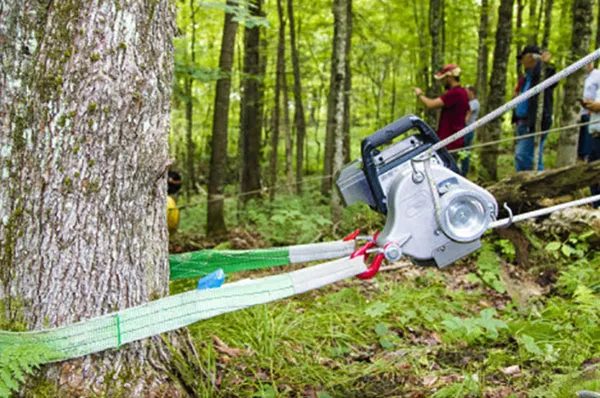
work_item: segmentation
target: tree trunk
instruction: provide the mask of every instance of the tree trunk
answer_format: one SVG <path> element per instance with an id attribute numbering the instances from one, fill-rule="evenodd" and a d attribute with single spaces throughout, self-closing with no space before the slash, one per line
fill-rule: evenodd
<path id="1" fill-rule="evenodd" d="M 528 44 L 537 44 L 537 35 L 538 33 L 536 29 L 536 13 L 538 4 L 536 0 L 530 0 L 529 7 L 529 16 L 527 24 L 528 28 Z"/>
<path id="2" fill-rule="evenodd" d="M 347 8 L 347 18 L 346 59 L 346 67 L 344 89 L 344 118 L 342 134 L 343 132 L 343 163 L 349 163 L 351 160 L 351 142 L 350 138 L 351 118 L 351 103 L 352 81 L 352 77 L 350 61 L 350 55 L 352 35 L 353 20 L 352 9 L 352 0 L 346 0 Z"/>
<path id="3" fill-rule="evenodd" d="M 231 85 L 231 74 L 234 57 L 235 40 L 238 24 L 234 21 L 232 13 L 226 13 L 225 18 L 219 63 L 220 73 L 216 88 L 212 137 L 208 190 L 207 225 L 207 235 L 213 237 L 219 237 L 226 234 L 226 227 L 224 217 L 224 197 L 223 193 L 227 168 L 229 100 Z M 232 0 L 227 0 L 228 7 L 234 7 L 236 3 Z"/>
<path id="4" fill-rule="evenodd" d="M 431 38 L 431 68 L 434 73 L 437 73 L 443 66 L 443 55 L 441 47 L 441 35 L 443 22 L 442 17 L 442 0 L 430 0 L 429 5 L 429 30 Z M 427 97 L 432 98 L 438 98 L 441 94 L 441 86 L 438 80 L 432 78 L 431 84 L 426 93 Z M 426 110 L 426 119 L 429 124 L 433 126 L 437 125 L 437 110 Z"/>
<path id="5" fill-rule="evenodd" d="M 348 35 L 347 30 L 349 26 L 348 20 L 351 16 L 347 0 L 334 0 L 333 9 L 335 29 L 335 33 L 333 43 L 335 58 L 332 59 L 332 76 L 330 90 L 330 102 L 331 110 L 327 112 L 332 115 L 332 120 L 328 127 L 331 131 L 332 141 L 333 145 L 332 174 L 334 174 L 342 168 L 344 159 L 343 152 L 343 138 L 345 99 L 344 87 L 346 86 L 347 57 Z M 336 223 L 340 221 L 342 216 L 342 204 L 337 190 L 333 190 L 331 209 L 333 222 Z"/>
<path id="6" fill-rule="evenodd" d="M 488 0 L 482 0 L 481 4 L 481 8 L 478 43 L 478 58 L 477 77 L 475 86 L 477 90 L 478 96 L 482 107 L 485 107 L 487 95 L 488 58 L 488 54 L 489 52 L 487 43 L 489 20 L 489 5 Z"/>
<path id="7" fill-rule="evenodd" d="M 193 87 L 194 79 L 192 76 L 193 68 L 195 68 L 196 57 L 195 50 L 196 28 L 195 14 L 198 8 L 194 6 L 194 0 L 190 0 L 191 20 L 192 29 L 191 30 L 191 63 L 185 85 L 186 93 L 185 111 L 186 115 L 186 130 L 187 152 L 186 156 L 187 162 L 188 181 L 185 185 L 188 195 L 196 190 L 196 180 L 194 160 L 195 156 L 195 143 L 193 139 Z"/>
<path id="8" fill-rule="evenodd" d="M 294 80 L 294 94 L 295 108 L 294 121 L 296 129 L 296 135 L 297 139 L 296 148 L 296 191 L 299 195 L 302 191 L 303 167 L 304 146 L 304 142 L 306 134 L 306 124 L 302 96 L 302 88 L 300 72 L 300 65 L 296 41 L 296 32 L 294 15 L 293 0 L 287 0 L 288 14 L 290 26 L 290 38 L 292 61 Z"/>
<path id="9" fill-rule="evenodd" d="M 600 160 L 592 163 L 579 163 L 573 166 L 569 166 L 558 169 L 549 170 L 538 172 L 522 172 L 515 175 L 486 188 L 495 198 L 501 204 L 506 202 L 516 213 L 530 210 L 539 207 L 538 201 L 549 198 L 555 198 L 566 195 L 570 195 L 578 190 L 600 182 Z"/>
<path id="10" fill-rule="evenodd" d="M 524 41 L 523 34 L 523 15 L 524 5 L 523 0 L 517 0 L 517 10 L 516 12 L 517 14 L 515 30 L 515 35 L 516 53 L 520 54 L 522 50 Z M 522 67 L 520 61 L 515 57 L 515 67 L 517 78 L 520 78 L 522 75 Z"/>
<path id="11" fill-rule="evenodd" d="M 244 28 L 244 65 L 243 70 L 244 74 L 241 104 L 241 128 L 242 164 L 241 185 L 242 201 L 245 202 L 252 198 L 260 197 L 261 182 L 260 171 L 261 137 L 263 118 L 263 93 L 264 87 L 261 68 L 260 39 L 260 26 L 253 26 Z M 253 0 L 251 10 L 253 16 L 262 16 L 262 0 Z"/>
<path id="12" fill-rule="evenodd" d="M 573 5 L 573 24 L 571 44 L 571 51 L 568 62 L 571 63 L 576 61 L 585 56 L 589 51 L 592 32 L 591 28 L 593 17 L 590 11 L 592 8 L 592 0 L 574 0 Z M 567 77 L 564 87 L 564 95 L 562 104 L 561 119 L 561 124 L 565 126 L 578 123 L 580 115 L 580 105 L 576 99 L 581 96 L 583 92 L 585 77 L 585 70 L 582 68 Z M 561 167 L 575 163 L 577 159 L 577 149 L 579 133 L 579 128 L 573 128 L 561 133 L 558 143 L 556 166 Z"/>
<path id="13" fill-rule="evenodd" d="M 490 89 L 487 102 L 487 111 L 493 110 L 501 105 L 505 102 L 507 66 L 510 48 L 512 29 L 512 20 L 513 4 L 514 0 L 501 0 L 498 15 L 498 24 L 496 34 L 496 42 L 494 52 L 494 57 L 490 82 Z M 497 180 L 497 169 L 498 145 L 490 145 L 481 149 L 481 158 L 482 170 L 484 177 L 493 180 Z M 487 124 L 482 130 L 481 142 L 488 142 L 496 140 L 500 137 L 502 118 L 499 118 Z"/>
<path id="14" fill-rule="evenodd" d="M 551 32 L 552 18 L 553 0 L 546 0 L 545 11 L 544 26 L 544 30 L 542 42 L 542 49 L 547 50 L 549 45 L 550 35 Z"/>
<path id="15" fill-rule="evenodd" d="M 279 35 L 277 56 L 276 71 L 275 102 L 273 112 L 273 133 L 271 139 L 271 153 L 270 170 L 271 174 L 270 189 L 270 200 L 273 201 L 275 194 L 275 187 L 277 180 L 277 171 L 278 149 L 280 131 L 281 125 L 281 92 L 284 86 L 285 72 L 285 26 L 282 13 L 281 0 L 277 0 L 278 15 L 279 21 Z"/>
<path id="16" fill-rule="evenodd" d="M 48 8 L 30 0 L 4 1 L 0 9 L 0 57 L 3 61 L 0 76 L 0 283 L 1 316 L 9 327 L 33 330 L 62 326 L 140 304 L 167 295 L 169 268 L 165 210 L 168 143 L 173 65 L 174 3 L 170 2 L 122 2 L 118 8 L 108 4 L 80 1 L 49 3 Z M 151 342 L 138 342 L 122 349 L 42 367 L 39 378 L 24 385 L 19 393 L 25 396 L 133 396 L 184 395 L 183 390 L 169 378 L 164 345 L 156 338 Z"/>

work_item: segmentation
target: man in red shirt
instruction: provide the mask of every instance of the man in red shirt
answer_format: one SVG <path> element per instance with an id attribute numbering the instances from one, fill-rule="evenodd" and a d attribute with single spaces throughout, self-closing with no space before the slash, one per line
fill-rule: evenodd
<path id="1" fill-rule="evenodd" d="M 439 72 L 434 75 L 435 79 L 440 80 L 446 91 L 443 95 L 435 99 L 431 99 L 425 96 L 420 88 L 414 88 L 415 93 L 427 109 L 442 109 L 439 121 L 437 133 L 438 137 L 442 140 L 464 128 L 470 112 L 469 101 L 466 89 L 460 86 L 460 75 L 461 71 L 459 67 L 453 64 L 450 64 L 443 67 Z M 447 145 L 447 149 L 458 149 L 464 147 L 463 137 Z"/>

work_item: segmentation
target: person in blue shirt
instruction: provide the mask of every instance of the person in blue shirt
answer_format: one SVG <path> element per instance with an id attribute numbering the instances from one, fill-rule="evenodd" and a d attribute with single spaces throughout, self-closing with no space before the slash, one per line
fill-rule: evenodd
<path id="1" fill-rule="evenodd" d="M 525 70 L 525 74 L 519 82 L 514 94 L 519 95 L 538 84 L 542 80 L 549 78 L 555 73 L 555 68 L 548 64 L 545 65 L 545 76 L 541 79 L 542 62 L 547 63 L 551 57 L 548 52 L 543 53 L 537 45 L 527 45 L 517 57 Z M 515 109 L 513 115 L 513 122 L 516 126 L 516 135 L 521 136 L 536 132 L 536 126 L 538 99 L 538 94 L 521 103 Z M 517 140 L 515 155 L 515 165 L 517 171 L 533 170 L 535 136 Z M 552 124 L 553 91 L 557 84 L 544 89 L 541 127 L 543 131 L 548 130 Z M 543 170 L 543 152 L 544 144 L 547 134 L 541 135 L 539 150 L 539 160 L 536 170 Z"/>

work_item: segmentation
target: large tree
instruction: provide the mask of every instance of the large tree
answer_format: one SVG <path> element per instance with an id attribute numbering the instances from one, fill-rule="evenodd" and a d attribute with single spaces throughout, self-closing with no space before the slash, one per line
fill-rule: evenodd
<path id="1" fill-rule="evenodd" d="M 442 34 L 444 27 L 443 12 L 442 14 L 444 0 L 429 0 L 429 31 L 431 39 L 431 68 L 432 72 L 437 73 L 443 66 L 444 58 L 442 48 Z M 431 85 L 428 87 L 426 95 L 430 98 L 436 98 L 440 96 L 442 91 L 440 82 L 435 79 L 431 79 Z M 429 124 L 433 126 L 437 125 L 437 118 L 438 110 L 426 110 L 426 119 Z"/>
<path id="2" fill-rule="evenodd" d="M 165 210 L 173 62 L 174 2 L 121 1 L 118 7 L 111 2 L 6 0 L 0 6 L 0 191 L 0 295 L 3 323 L 13 328 L 32 330 L 62 326 L 140 304 L 168 294 L 169 265 Z M 182 390 L 170 381 L 164 347 L 156 337 L 152 342 L 138 342 L 119 350 L 50 365 L 42 369 L 44 392 L 53 396 L 133 396 L 182 395 Z M 38 394 L 39 382 L 30 381 L 20 393 L 26 396 Z"/>
<path id="3" fill-rule="evenodd" d="M 498 20 L 491 78 L 490 79 L 490 88 L 486 107 L 487 111 L 491 111 L 503 104 L 505 100 L 506 88 L 507 66 L 510 49 L 512 30 L 513 0 L 501 0 L 498 12 Z M 487 146 L 481 149 L 481 158 L 482 170 L 485 177 L 493 180 L 497 179 L 498 144 Z M 481 133 L 481 142 L 487 142 L 497 140 L 500 136 L 502 119 L 498 118 L 484 126 Z"/>
<path id="4" fill-rule="evenodd" d="M 573 25 L 571 43 L 571 52 L 569 58 L 569 62 L 574 62 L 583 57 L 589 52 L 592 33 L 592 24 L 593 16 L 590 11 L 592 8 L 592 0 L 574 0 L 572 9 L 573 15 Z M 567 77 L 564 87 L 564 94 L 561 112 L 562 118 L 560 123 L 564 126 L 575 124 L 579 119 L 580 106 L 576 99 L 582 95 L 585 78 L 585 70 L 582 68 Z M 561 167 L 574 164 L 577 158 L 577 149 L 579 132 L 579 128 L 573 128 L 562 133 L 559 138 L 556 163 L 557 167 Z"/>
<path id="5" fill-rule="evenodd" d="M 227 167 L 228 130 L 229 110 L 229 100 L 231 88 L 231 72 L 233 64 L 235 40 L 238 25 L 232 13 L 226 12 L 222 37 L 220 57 L 219 62 L 220 76 L 216 85 L 215 103 L 214 110 L 208 190 L 207 223 L 207 234 L 211 236 L 221 236 L 227 231 L 224 219 L 224 198 L 223 194 Z M 227 4 L 230 8 L 235 6 L 235 0 L 228 0 Z"/>

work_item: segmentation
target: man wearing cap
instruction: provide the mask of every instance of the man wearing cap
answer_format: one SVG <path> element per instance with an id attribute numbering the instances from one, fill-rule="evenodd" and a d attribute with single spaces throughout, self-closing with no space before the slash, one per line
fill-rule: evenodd
<path id="1" fill-rule="evenodd" d="M 542 62 L 547 63 L 551 57 L 548 52 L 543 53 L 537 45 L 527 45 L 517 57 L 525 70 L 525 75 L 521 78 L 515 91 L 515 95 L 519 95 L 538 84 L 541 80 Z M 538 94 L 516 106 L 513 115 L 513 122 L 516 126 L 516 135 L 521 136 L 536 132 L 536 124 L 538 100 Z M 517 171 L 533 170 L 535 136 L 517 140 L 515 155 L 515 165 Z M 545 89 L 544 94 L 541 127 L 542 131 L 548 130 L 552 124 L 553 90 L 556 84 Z M 536 169 L 543 170 L 543 152 L 544 144 L 547 134 L 541 135 L 539 150 L 539 160 Z M 546 64 L 544 80 L 554 75 L 556 69 Z"/>
<path id="2" fill-rule="evenodd" d="M 460 84 L 460 75 L 461 71 L 459 67 L 453 64 L 450 64 L 443 67 L 439 72 L 434 75 L 435 79 L 440 80 L 446 91 L 443 95 L 435 99 L 431 99 L 425 96 L 420 88 L 414 88 L 415 93 L 427 109 L 442 109 L 439 120 L 437 134 L 440 139 L 444 139 L 464 128 L 467 114 L 470 110 L 467 92 Z M 463 137 L 447 145 L 447 149 L 458 149 L 464 146 Z"/>

